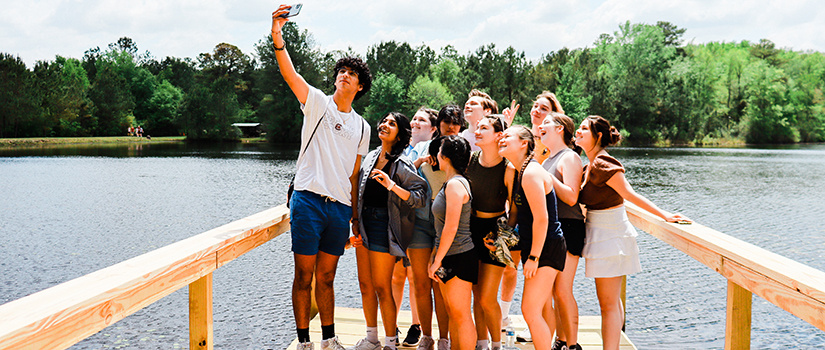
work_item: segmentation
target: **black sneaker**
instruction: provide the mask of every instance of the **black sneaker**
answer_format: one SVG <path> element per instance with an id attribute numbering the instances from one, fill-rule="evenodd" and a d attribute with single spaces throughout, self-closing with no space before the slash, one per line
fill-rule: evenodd
<path id="1" fill-rule="evenodd" d="M 575 344 L 570 346 L 567 348 L 570 350 L 582 350 L 582 348 L 579 344 Z"/>
<path id="2" fill-rule="evenodd" d="M 395 345 L 396 347 L 400 346 L 400 339 L 401 333 L 399 328 L 397 326 L 396 331 Z"/>
<path id="3" fill-rule="evenodd" d="M 562 341 L 558 339 L 556 339 L 551 349 L 552 350 L 562 350 L 567 348 L 567 345 L 565 341 Z"/>
<path id="4" fill-rule="evenodd" d="M 403 346 L 410 347 L 416 346 L 420 342 L 421 336 L 421 332 L 420 325 L 416 324 L 412 324 L 407 333 L 406 337 L 403 342 Z"/>

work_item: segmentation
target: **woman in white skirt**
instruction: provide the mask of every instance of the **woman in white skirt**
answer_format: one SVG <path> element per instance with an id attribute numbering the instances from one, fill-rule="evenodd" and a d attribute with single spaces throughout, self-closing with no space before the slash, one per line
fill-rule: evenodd
<path id="1" fill-rule="evenodd" d="M 579 195 L 579 202 L 586 206 L 586 240 L 583 252 L 586 276 L 595 278 L 596 289 L 602 317 L 602 334 L 604 349 L 619 349 L 620 334 L 624 319 L 623 309 L 620 296 L 622 277 L 640 271 L 639 253 L 636 241 L 636 229 L 629 223 L 623 203 L 626 200 L 652 213 L 669 222 L 689 221 L 686 217 L 664 211 L 647 199 L 634 191 L 624 176 L 624 169 L 620 162 L 608 154 L 605 148 L 619 142 L 621 137 L 617 129 L 611 126 L 608 121 L 599 116 L 589 116 L 581 124 L 576 133 L 576 144 L 584 150 L 590 163 L 584 166 L 583 185 Z"/>

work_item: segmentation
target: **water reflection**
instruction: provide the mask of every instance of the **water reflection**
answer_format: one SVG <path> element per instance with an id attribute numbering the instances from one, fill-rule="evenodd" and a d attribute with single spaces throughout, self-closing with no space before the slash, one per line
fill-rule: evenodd
<path id="1" fill-rule="evenodd" d="M 63 146 L 0 150 L 0 300 L 6 302 L 158 248 L 282 203 L 298 152 L 297 148 L 257 144 L 194 145 L 181 143 Z M 804 145 L 791 148 L 756 149 L 616 148 L 609 151 L 626 165 L 628 179 L 636 190 L 667 210 L 682 212 L 706 226 L 825 271 L 825 230 L 821 224 L 825 216 L 825 180 L 825 145 Z M 719 348 L 723 347 L 726 279 L 656 238 L 641 233 L 639 239 L 644 271 L 629 278 L 627 333 L 640 348 Z M 216 349 L 285 348 L 294 333 L 289 296 L 292 266 L 288 238 L 285 234 L 215 272 L 215 333 Z M 110 346 L 165 349 L 188 344 L 186 292 L 178 292 L 76 345 L 76 349 L 95 349 Z M 776 344 L 794 344 L 804 349 L 825 347 L 823 333 L 759 298 L 754 299 L 753 348 L 768 348 Z M 353 253 L 342 256 L 335 294 L 339 306 L 360 306 Z M 592 280 L 584 277 L 581 266 L 574 289 L 583 315 L 596 315 L 598 311 Z"/>

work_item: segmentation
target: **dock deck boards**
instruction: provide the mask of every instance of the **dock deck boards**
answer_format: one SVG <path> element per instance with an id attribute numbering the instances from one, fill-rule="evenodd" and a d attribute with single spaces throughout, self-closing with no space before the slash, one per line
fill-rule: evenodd
<path id="1" fill-rule="evenodd" d="M 339 339 L 345 347 L 350 347 L 365 336 L 365 323 L 362 310 L 358 308 L 349 308 L 335 307 L 335 329 Z M 584 350 L 596 350 L 602 348 L 600 329 L 600 316 L 580 316 L 579 335 L 579 343 Z M 317 316 L 310 322 L 310 332 L 311 338 L 316 345 L 316 349 L 320 347 L 320 320 Z M 403 333 L 409 328 L 411 321 L 411 313 L 407 310 L 399 310 L 398 324 Z M 528 327 L 521 315 L 509 315 L 517 332 Z M 636 348 L 623 332 L 620 346 L 620 350 L 636 350 Z M 532 343 L 517 343 L 518 349 L 533 349 Z M 379 339 L 383 340 L 384 329 L 379 314 Z M 290 345 L 288 349 L 293 350 L 297 348 L 297 338 Z M 433 333 L 437 336 L 437 324 L 433 324 Z M 415 349 L 402 346 L 398 349 Z"/>

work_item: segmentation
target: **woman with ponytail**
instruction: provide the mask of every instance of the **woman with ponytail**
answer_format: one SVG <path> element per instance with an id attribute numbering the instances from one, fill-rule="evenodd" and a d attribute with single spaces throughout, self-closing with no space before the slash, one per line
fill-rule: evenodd
<path id="1" fill-rule="evenodd" d="M 510 225 L 519 224 L 520 243 L 522 251 L 521 258 L 525 278 L 522 302 L 522 313 L 532 335 L 535 349 L 550 349 L 553 343 L 552 338 L 555 326 L 554 317 L 544 318 L 542 311 L 545 306 L 551 309 L 550 297 L 557 274 L 565 268 L 566 245 L 556 214 L 556 198 L 552 177 L 535 159 L 535 140 L 530 130 L 518 124 L 505 130 L 499 145 L 499 153 L 519 169 L 514 187 L 510 215 Z"/>
<path id="2" fill-rule="evenodd" d="M 470 185 L 464 175 L 470 160 L 470 146 L 467 140 L 457 135 L 444 137 L 437 158 L 439 166 L 446 174 L 447 180 L 433 201 L 432 206 L 436 232 L 435 249 L 428 271 L 430 277 L 438 283 L 449 316 L 451 341 L 451 348 L 461 350 L 475 349 L 476 335 L 471 313 L 472 287 L 478 280 L 478 262 L 470 232 L 471 196 Z"/>
<path id="3" fill-rule="evenodd" d="M 586 240 L 583 252 L 586 276 L 595 278 L 596 290 L 600 308 L 602 324 L 601 329 L 604 349 L 619 349 L 620 334 L 624 319 L 623 307 L 620 296 L 623 276 L 638 272 L 641 268 L 636 240 L 637 233 L 628 220 L 624 204 L 626 200 L 652 213 L 669 222 L 690 222 L 687 218 L 679 214 L 672 214 L 661 209 L 644 197 L 634 191 L 624 176 L 624 169 L 620 162 L 608 154 L 605 148 L 619 142 L 621 137 L 617 129 L 601 116 L 589 116 L 581 124 L 576 133 L 576 144 L 584 150 L 589 160 L 583 171 L 583 186 L 579 194 L 579 201 L 587 208 L 586 222 Z"/>
<path id="4" fill-rule="evenodd" d="M 551 350 L 560 350 L 566 346 L 571 350 L 581 350 L 581 346 L 577 343 L 578 321 L 578 307 L 573 294 L 573 283 L 579 260 L 582 254 L 585 236 L 584 218 L 578 199 L 582 177 L 581 149 L 575 146 L 575 124 L 571 118 L 559 112 L 550 112 L 539 127 L 540 139 L 549 151 L 549 157 L 541 164 L 552 176 L 555 192 L 558 198 L 557 209 L 559 220 L 567 248 L 566 260 L 564 270 L 556 277 L 553 295 L 557 325 L 557 337 Z"/>

